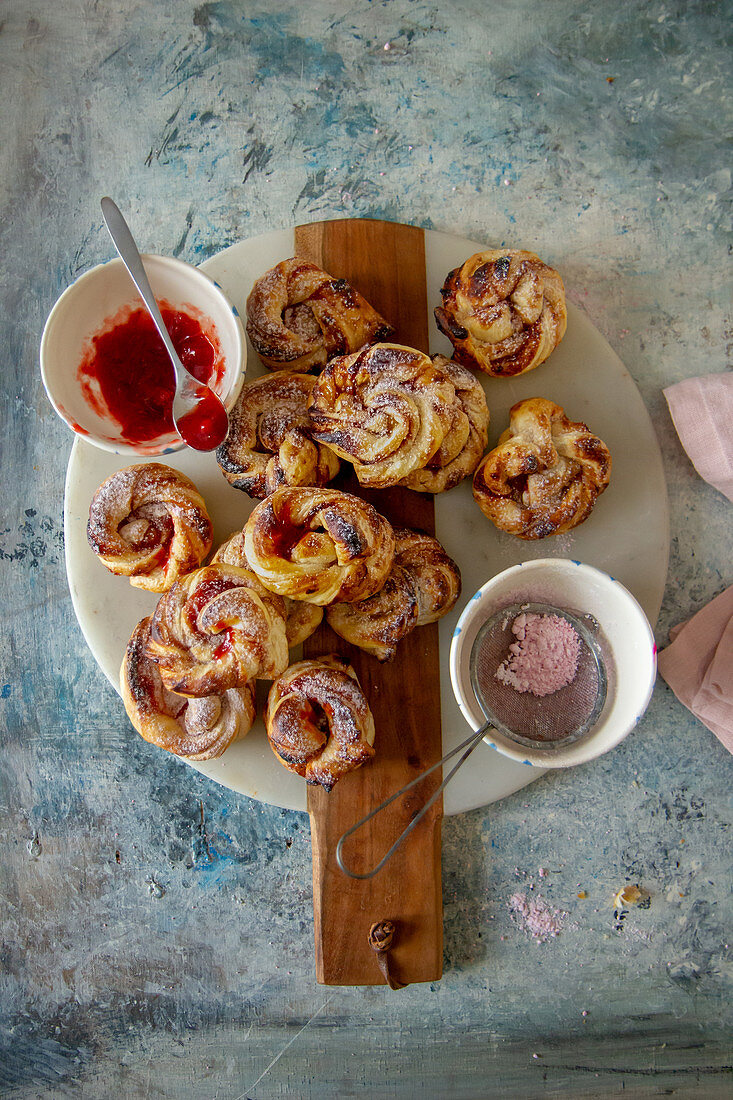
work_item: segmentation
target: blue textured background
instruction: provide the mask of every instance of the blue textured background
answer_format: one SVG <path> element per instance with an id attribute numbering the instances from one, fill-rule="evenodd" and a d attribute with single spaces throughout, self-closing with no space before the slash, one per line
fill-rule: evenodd
<path id="1" fill-rule="evenodd" d="M 61 521 L 64 474 L 71 438 L 45 399 L 37 364 L 39 336 L 54 299 L 79 273 L 113 252 L 98 211 L 101 194 L 115 195 L 145 248 L 198 262 L 240 238 L 299 222 L 349 215 L 391 218 L 536 251 L 561 270 L 571 299 L 582 306 L 628 366 L 650 409 L 666 462 L 672 512 L 671 567 L 657 639 L 730 583 L 731 507 L 690 466 L 673 431 L 660 389 L 674 380 L 730 366 L 730 61 L 731 3 L 650 3 L 380 0 L 338 3 L 42 0 L 0 3 L 0 149 L 4 504 L 0 543 L 3 576 L 1 853 L 3 949 L 0 983 L 0 1090 L 3 1095 L 164 1098 L 589 1096 L 730 1095 L 730 757 L 660 681 L 645 721 L 620 748 L 588 767 L 544 778 L 496 806 L 447 820 L 444 827 L 445 975 L 439 984 L 405 989 L 323 989 L 314 983 L 308 818 L 241 799 L 136 738 L 82 640 L 65 585 Z M 508 898 L 531 885 L 568 914 L 561 936 L 538 945 L 510 918 Z M 650 903 L 615 920 L 611 897 L 627 880 L 643 885 Z"/>

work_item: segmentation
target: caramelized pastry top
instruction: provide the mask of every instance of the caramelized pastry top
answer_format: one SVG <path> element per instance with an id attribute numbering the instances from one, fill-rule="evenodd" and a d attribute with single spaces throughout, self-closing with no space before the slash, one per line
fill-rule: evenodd
<path id="1" fill-rule="evenodd" d="M 229 433 L 216 452 L 218 464 L 229 483 L 252 497 L 262 499 L 282 485 L 323 485 L 337 475 L 340 463 L 334 452 L 327 447 L 312 440 L 308 406 L 316 378 L 305 374 L 282 371 L 244 384 L 229 418 Z"/>
<path id="2" fill-rule="evenodd" d="M 293 599 L 324 605 L 334 601 L 366 598 L 381 588 L 391 567 L 394 554 L 394 536 L 391 525 L 367 502 L 356 496 L 325 488 L 282 488 L 255 507 L 245 527 L 245 554 L 250 566 L 264 584 L 273 591 Z"/>
<path id="3" fill-rule="evenodd" d="M 319 784 L 329 792 L 341 777 L 360 766 L 374 755 L 375 730 L 373 716 L 353 668 L 336 656 L 328 656 L 313 660 L 304 660 L 293 665 L 273 683 L 268 698 L 265 721 L 269 742 L 276 755 L 287 768 L 302 776 L 311 784 Z"/>
<path id="4" fill-rule="evenodd" d="M 488 441 L 489 413 L 483 388 L 480 382 L 472 372 L 459 364 L 437 354 L 433 359 L 434 364 L 447 374 L 454 386 L 456 397 L 453 423 L 438 449 L 423 468 L 415 471 L 402 480 L 400 484 L 415 491 L 437 493 L 453 488 L 474 471 L 484 452 Z"/>
<path id="5" fill-rule="evenodd" d="M 421 626 L 436 621 L 451 610 L 459 598 L 461 590 L 461 576 L 459 568 L 437 539 L 422 532 L 404 528 L 395 530 L 396 548 L 395 557 L 401 567 L 408 571 L 414 585 L 418 608 L 417 626 Z"/>
<path id="6" fill-rule="evenodd" d="M 434 310 L 437 325 L 455 346 L 453 356 L 458 362 L 496 377 L 508 377 L 523 373 L 543 363 L 563 337 L 567 321 L 564 290 L 561 276 L 532 253 L 521 249 L 485 250 L 475 254 L 448 275 L 442 288 L 443 306 Z"/>
<path id="7" fill-rule="evenodd" d="M 572 529 L 586 519 L 600 494 L 608 485 L 611 468 L 611 457 L 606 445 L 581 422 L 571 422 L 561 407 L 546 399 L 533 398 L 515 404 L 510 412 L 510 426 L 502 435 L 497 446 L 485 457 L 474 475 L 474 497 L 484 513 L 501 529 L 525 539 L 537 539 Z"/>
<path id="8" fill-rule="evenodd" d="M 249 683 L 240 688 L 230 688 L 221 694 L 190 699 L 169 691 L 163 684 L 158 667 L 148 654 L 151 620 L 149 616 L 138 624 L 128 644 L 121 669 L 120 684 L 126 711 L 135 729 L 146 740 L 176 755 L 192 760 L 207 760 L 220 756 L 232 742 L 242 737 L 251 729 L 255 718 L 254 683 Z"/>
<path id="9" fill-rule="evenodd" d="M 351 603 L 334 603 L 325 610 L 328 623 L 337 634 L 352 645 L 359 647 L 382 662 L 390 660 L 394 657 L 398 643 L 416 627 L 418 622 L 418 602 L 413 581 L 408 570 L 395 563 L 380 591 L 367 599 Z"/>
<path id="10" fill-rule="evenodd" d="M 333 604 L 326 611 L 327 619 L 333 630 L 347 641 L 383 661 L 393 658 L 398 643 L 416 627 L 435 621 L 451 610 L 460 595 L 461 587 L 460 570 L 436 539 L 423 533 L 399 527 L 395 532 L 395 557 L 393 566 L 383 588 L 374 596 L 358 602 Z"/>
<path id="11" fill-rule="evenodd" d="M 202 568 L 186 576 L 161 597 L 152 618 L 149 652 L 157 664 L 165 686 L 178 694 L 197 697 L 221 693 L 228 688 L 241 686 L 255 678 L 272 678 L 283 672 L 288 660 L 283 601 L 264 587 L 251 571 L 222 563 Z"/>
<path id="12" fill-rule="evenodd" d="M 87 533 L 90 547 L 111 573 L 127 576 L 134 586 L 156 592 L 167 591 L 180 576 L 199 566 L 212 546 L 212 526 L 201 494 L 189 478 L 166 465 L 153 462 L 126 467 L 109 477 L 97 490 L 91 502 Z"/>
<path id="13" fill-rule="evenodd" d="M 346 279 L 336 279 L 313 264 L 295 257 L 281 262 L 255 282 L 247 302 L 247 333 L 265 365 L 274 370 L 308 371 L 321 368 L 333 355 L 346 354 L 375 341 L 389 338 L 394 330 Z"/>
<path id="14" fill-rule="evenodd" d="M 401 345 L 380 343 L 350 355 L 333 359 L 318 377 L 309 410 L 314 424 L 313 436 L 351 462 L 362 485 L 377 488 L 394 485 L 428 464 L 448 436 L 454 432 L 453 452 L 457 453 L 468 437 L 468 424 L 450 375 L 421 351 Z"/>
<path id="15" fill-rule="evenodd" d="M 298 601 L 283 597 L 285 615 L 287 644 L 291 649 L 301 644 L 316 631 L 323 618 L 323 608 L 315 604 Z M 234 534 L 218 548 L 211 560 L 211 564 L 224 563 L 246 569 L 250 568 L 245 555 L 244 538 L 244 530 Z"/>

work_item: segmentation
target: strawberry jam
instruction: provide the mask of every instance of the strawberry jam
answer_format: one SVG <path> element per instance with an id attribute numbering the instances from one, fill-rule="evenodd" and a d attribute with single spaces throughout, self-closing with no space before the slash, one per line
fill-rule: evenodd
<path id="1" fill-rule="evenodd" d="M 92 337 L 79 370 L 79 377 L 86 400 L 100 416 L 113 418 L 120 426 L 123 441 L 133 445 L 148 443 L 175 431 L 172 414 L 175 379 L 174 370 L 162 341 L 147 310 L 125 308 Z M 160 302 L 162 316 L 183 366 L 205 386 L 214 385 L 223 377 L 225 367 L 214 325 L 204 317 L 199 318 Z M 202 412 L 203 424 L 195 435 L 199 442 L 207 443 L 211 435 L 221 430 L 221 425 L 208 423 L 218 415 L 207 406 Z M 221 409 L 211 394 L 209 404 Z M 207 391 L 201 390 L 205 400 Z"/>

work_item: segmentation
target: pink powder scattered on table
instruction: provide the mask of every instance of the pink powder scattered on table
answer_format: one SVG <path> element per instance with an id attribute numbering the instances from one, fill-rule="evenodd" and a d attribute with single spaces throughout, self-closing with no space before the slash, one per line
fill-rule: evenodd
<path id="1" fill-rule="evenodd" d="M 508 903 L 509 909 L 517 915 L 524 930 L 539 942 L 545 942 L 549 939 L 557 936 L 562 930 L 566 913 L 552 906 L 539 895 L 533 896 L 517 891 L 511 897 Z"/>
<path id="2" fill-rule="evenodd" d="M 496 679 L 520 692 L 530 692 L 539 697 L 551 694 L 571 683 L 577 672 L 581 642 L 577 633 L 568 621 L 560 615 L 543 615 L 532 612 L 524 612 L 515 618 L 512 624 L 512 631 L 518 640 L 509 646 L 509 656 L 504 660 L 495 673 Z"/>

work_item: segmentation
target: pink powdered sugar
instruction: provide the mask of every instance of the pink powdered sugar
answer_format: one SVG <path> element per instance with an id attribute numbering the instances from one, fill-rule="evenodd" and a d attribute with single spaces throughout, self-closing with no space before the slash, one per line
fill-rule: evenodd
<path id="1" fill-rule="evenodd" d="M 522 926 L 526 932 L 539 942 L 545 942 L 551 938 L 556 937 L 562 930 L 566 915 L 563 911 L 552 906 L 540 896 L 534 896 L 517 891 L 510 898 L 508 904 L 510 910 L 517 914 Z"/>
<path id="2" fill-rule="evenodd" d="M 495 673 L 496 679 L 520 692 L 530 692 L 536 696 L 541 697 L 551 694 L 571 683 L 577 672 L 581 642 L 579 636 L 568 621 L 560 615 L 544 615 L 531 612 L 524 612 L 515 618 L 512 624 L 512 631 L 518 640 L 509 646 L 509 656 L 504 660 Z"/>

